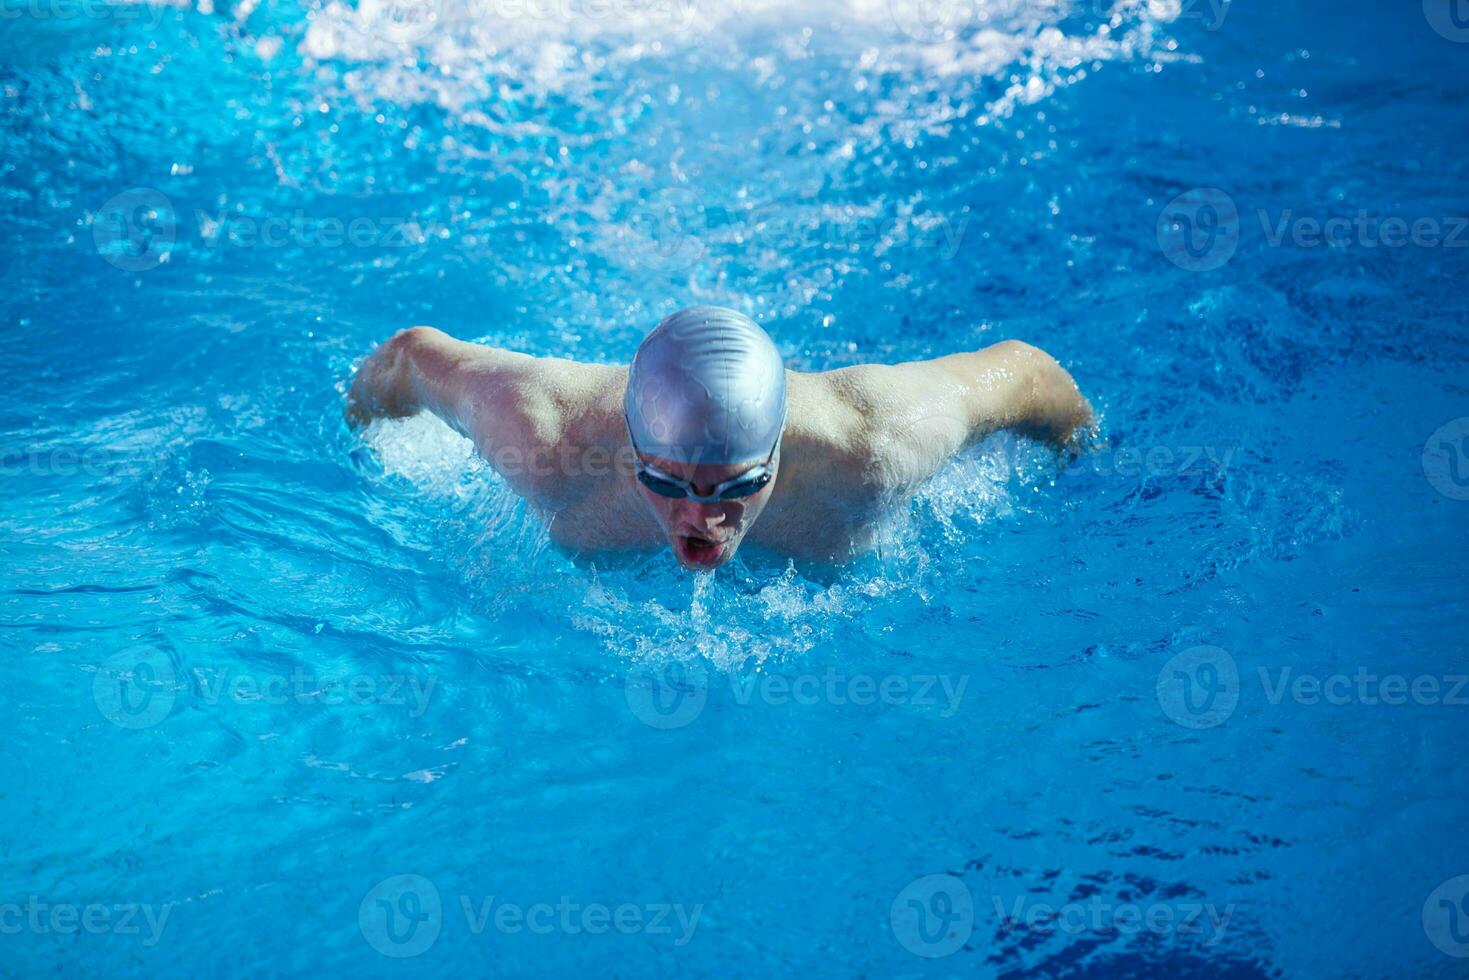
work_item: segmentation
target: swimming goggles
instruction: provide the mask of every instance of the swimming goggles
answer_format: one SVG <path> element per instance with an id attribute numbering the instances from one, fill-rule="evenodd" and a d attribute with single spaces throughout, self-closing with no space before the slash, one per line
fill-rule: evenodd
<path id="1" fill-rule="evenodd" d="M 628 425 L 628 437 L 635 454 L 634 460 L 637 479 L 645 487 L 657 495 L 672 499 L 686 498 L 701 503 L 712 503 L 746 497 L 757 493 L 770 483 L 774 475 L 771 465 L 780 447 L 781 437 L 778 437 L 767 460 L 738 476 L 715 485 L 709 495 L 700 495 L 692 482 L 675 477 L 644 461 Z"/>

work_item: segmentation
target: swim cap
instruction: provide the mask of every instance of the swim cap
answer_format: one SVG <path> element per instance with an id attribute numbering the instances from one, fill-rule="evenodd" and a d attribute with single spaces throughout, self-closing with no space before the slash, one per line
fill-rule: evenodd
<path id="1" fill-rule="evenodd" d="M 726 464 L 763 461 L 770 455 L 783 428 L 786 414 L 786 383 L 780 354 L 767 334 L 749 318 L 733 310 L 719 307 L 691 307 L 668 316 L 642 341 L 629 370 L 624 406 L 630 435 L 640 453 L 682 462 Z"/>

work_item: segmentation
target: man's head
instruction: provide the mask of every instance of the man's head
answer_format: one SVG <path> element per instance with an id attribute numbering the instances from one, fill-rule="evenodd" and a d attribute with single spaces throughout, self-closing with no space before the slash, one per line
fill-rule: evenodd
<path id="1" fill-rule="evenodd" d="M 723 307 L 691 307 L 667 317 L 642 341 L 629 371 L 624 407 L 629 437 L 637 456 L 640 490 L 682 565 L 711 570 L 730 558 L 770 498 L 779 464 L 779 443 L 786 416 L 785 374 L 778 350 L 765 332 L 748 317 Z"/>

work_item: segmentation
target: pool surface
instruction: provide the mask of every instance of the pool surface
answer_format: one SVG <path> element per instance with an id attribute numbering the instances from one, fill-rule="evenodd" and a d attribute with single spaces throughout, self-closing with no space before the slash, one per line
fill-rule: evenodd
<path id="1" fill-rule="evenodd" d="M 0 678 L 6 715 L 0 802 L 0 974 L 8 976 L 647 976 L 1462 977 L 1469 971 L 1469 659 L 1465 652 L 1469 526 L 1469 23 L 1456 3 L 1151 2 L 466 0 L 333 2 L 0 0 L 0 450 Z M 527 352 L 622 363 L 660 316 L 694 303 L 731 305 L 758 319 L 796 370 L 929 357 L 1018 337 L 1052 352 L 1102 414 L 1100 448 L 1074 461 L 1005 435 L 956 460 L 885 526 L 877 551 L 840 570 L 747 550 L 713 577 L 684 574 L 668 554 L 569 559 L 460 438 L 431 417 L 348 430 L 341 404 L 356 361 L 412 323 Z"/>

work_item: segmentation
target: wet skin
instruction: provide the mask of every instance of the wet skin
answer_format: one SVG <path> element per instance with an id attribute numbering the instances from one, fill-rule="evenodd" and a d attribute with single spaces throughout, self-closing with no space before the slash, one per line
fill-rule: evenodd
<path id="1" fill-rule="evenodd" d="M 393 336 L 362 363 L 347 395 L 347 417 L 354 426 L 428 410 L 474 442 L 476 449 L 546 524 L 551 540 L 575 554 L 668 547 L 687 569 L 708 570 L 727 562 L 745 541 L 778 553 L 815 561 L 840 563 L 870 548 L 880 516 L 907 497 L 954 455 L 1001 428 L 1074 449 L 1095 418 L 1069 373 L 1044 351 L 1015 340 L 974 351 L 894 365 L 861 365 L 819 373 L 785 372 L 789 411 L 773 480 L 751 497 L 708 503 L 658 496 L 637 481 L 623 415 L 627 368 L 522 354 L 457 340 L 431 327 L 415 327 Z M 646 459 L 672 476 L 691 481 L 702 495 L 764 460 L 725 465 Z"/>

